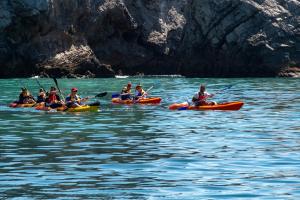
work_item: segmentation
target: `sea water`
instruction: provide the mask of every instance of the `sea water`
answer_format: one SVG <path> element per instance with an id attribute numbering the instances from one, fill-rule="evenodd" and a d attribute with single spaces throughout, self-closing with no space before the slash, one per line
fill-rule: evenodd
<path id="1" fill-rule="evenodd" d="M 59 87 L 66 97 L 72 87 L 77 87 L 82 97 L 95 95 L 107 91 L 108 95 L 102 98 L 90 99 L 90 103 L 97 100 L 101 101 L 101 111 L 94 113 L 69 113 L 37 111 L 32 108 L 7 108 L 7 104 L 17 99 L 21 87 L 27 87 L 35 96 L 39 88 L 36 79 L 0 79 L 1 92 L 0 105 L 0 199 L 181 199 L 300 199 L 300 79 L 270 78 L 216 79 L 152 77 L 148 78 L 130 77 L 125 79 L 58 79 Z M 208 93 L 217 93 L 213 100 L 219 102 L 242 101 L 246 104 L 238 111 L 169 111 L 168 104 L 190 100 L 201 84 L 206 84 Z M 153 86 L 149 92 L 150 96 L 160 96 L 164 100 L 158 105 L 111 105 L 111 94 L 120 91 L 130 80 L 133 85 L 141 83 L 145 90 Z M 55 83 L 50 79 L 37 79 L 43 87 L 49 88 Z M 227 90 L 221 90 L 229 86 L 233 86 Z"/>

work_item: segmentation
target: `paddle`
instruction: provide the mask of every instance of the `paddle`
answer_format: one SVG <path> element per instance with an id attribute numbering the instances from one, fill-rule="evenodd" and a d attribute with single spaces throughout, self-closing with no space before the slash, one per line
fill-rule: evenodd
<path id="1" fill-rule="evenodd" d="M 147 90 L 146 90 L 144 94 L 138 99 L 136 100 L 135 101 L 136 95 L 134 98 L 133 103 L 138 103 L 139 99 L 140 99 L 144 97 L 154 86 L 152 86 Z"/>
<path id="2" fill-rule="evenodd" d="M 103 97 L 107 95 L 107 92 L 104 92 L 100 93 L 94 96 L 97 97 Z"/>
<path id="3" fill-rule="evenodd" d="M 233 88 L 233 85 L 229 85 L 220 90 L 215 93 L 216 94 L 218 94 L 227 90 L 231 88 L 232 86 Z"/>
<path id="4" fill-rule="evenodd" d="M 33 79 L 35 79 L 40 88 L 42 88 L 44 92 L 46 92 L 45 88 L 42 86 L 38 80 L 38 77 L 33 77 Z"/>
<path id="5" fill-rule="evenodd" d="M 146 94 L 155 86 L 151 86 L 148 90 L 146 90 L 145 94 Z M 143 94 L 142 98 L 144 96 Z"/>
<path id="6" fill-rule="evenodd" d="M 92 103 L 86 105 L 93 106 L 100 106 L 100 102 L 99 101 Z"/>
<path id="7" fill-rule="evenodd" d="M 60 94 L 63 98 L 64 100 L 65 98 L 60 89 L 58 85 L 58 84 L 57 80 L 54 76 L 53 79 Z"/>
<path id="8" fill-rule="evenodd" d="M 103 97 L 107 95 L 107 92 L 104 92 L 100 93 L 94 96 L 88 96 L 84 98 L 81 99 L 84 99 L 95 98 L 99 97 L 97 98 L 102 97 Z"/>

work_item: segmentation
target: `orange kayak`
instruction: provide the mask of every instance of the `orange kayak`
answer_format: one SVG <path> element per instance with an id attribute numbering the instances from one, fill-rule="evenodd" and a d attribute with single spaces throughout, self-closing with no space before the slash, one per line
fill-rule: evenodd
<path id="1" fill-rule="evenodd" d="M 137 101 L 129 100 L 122 100 L 119 98 L 114 98 L 112 99 L 112 103 L 119 104 L 158 104 L 160 103 L 162 99 L 159 97 L 150 97 L 152 98 L 147 98 L 141 99 Z"/>
<path id="2" fill-rule="evenodd" d="M 35 107 L 36 110 L 49 111 L 52 109 L 49 107 L 44 106 L 44 104 L 42 104 Z"/>
<path id="3" fill-rule="evenodd" d="M 178 103 L 170 105 L 169 108 L 171 110 L 207 110 L 226 110 L 233 111 L 238 110 L 245 104 L 242 102 L 230 102 L 222 103 L 214 105 L 195 106 L 191 106 L 186 102 L 182 103 Z"/>

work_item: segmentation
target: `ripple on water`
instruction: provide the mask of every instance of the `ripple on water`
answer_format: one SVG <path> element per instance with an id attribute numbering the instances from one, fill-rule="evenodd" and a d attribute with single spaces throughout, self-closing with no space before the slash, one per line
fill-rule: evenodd
<path id="1" fill-rule="evenodd" d="M 164 79 L 150 78 L 145 79 L 131 78 L 132 83 L 142 82 L 146 88 L 158 82 L 152 90 L 152 95 L 160 95 L 165 100 L 158 106 L 133 106 L 111 105 L 109 97 L 102 98 L 102 111 L 97 113 L 52 113 L 40 112 L 30 109 L 11 109 L 0 105 L 0 198 L 9 199 L 171 199 L 300 199 L 300 193 L 300 163 L 299 122 L 300 116 L 299 79 L 200 79 L 168 78 Z M 193 94 L 199 86 L 199 82 L 207 84 L 209 90 L 213 92 L 228 85 L 234 85 L 231 89 L 215 96 L 217 101 L 243 100 L 246 104 L 240 111 L 234 112 L 212 111 L 167 111 L 169 103 L 186 101 L 185 96 Z M 104 79 L 72 80 L 60 79 L 61 88 L 78 87 L 84 96 L 92 94 L 96 91 L 118 91 L 120 85 L 126 84 L 128 80 Z M 15 80 L 0 80 L 7 99 L 15 99 L 16 92 Z M 35 92 L 38 88 L 35 82 L 29 79 L 28 83 Z M 40 79 L 41 83 L 48 86 L 50 79 Z"/>

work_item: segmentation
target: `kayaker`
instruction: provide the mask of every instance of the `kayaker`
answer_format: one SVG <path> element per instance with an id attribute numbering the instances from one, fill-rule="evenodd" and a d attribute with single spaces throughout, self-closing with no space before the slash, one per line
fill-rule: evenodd
<path id="1" fill-rule="evenodd" d="M 76 88 L 72 88 L 71 91 L 71 95 L 70 93 L 68 97 L 66 97 L 66 106 L 70 108 L 72 107 L 72 108 L 81 106 L 84 101 L 88 100 L 88 98 L 82 98 L 82 100 L 78 94 L 77 95 L 78 89 Z"/>
<path id="2" fill-rule="evenodd" d="M 122 89 L 120 97 L 121 97 L 121 100 L 127 100 L 132 98 L 131 95 L 131 86 L 132 86 L 131 82 L 128 82 L 127 86 L 126 86 Z"/>
<path id="3" fill-rule="evenodd" d="M 46 98 L 46 91 L 45 93 L 44 89 L 40 88 L 39 93 L 39 95 L 37 97 L 37 103 L 41 103 L 45 102 Z"/>
<path id="4" fill-rule="evenodd" d="M 214 105 L 217 103 L 213 102 L 209 102 L 205 101 L 209 98 L 210 98 L 214 96 L 214 94 L 208 94 L 210 93 L 206 92 L 206 88 L 205 85 L 200 85 L 199 92 L 195 93 L 195 94 L 192 99 L 192 101 L 195 105 L 196 106 L 210 105 Z"/>
<path id="5" fill-rule="evenodd" d="M 56 108 L 63 106 L 63 100 L 62 102 L 58 94 L 57 95 L 57 91 L 56 88 L 52 86 L 50 89 L 50 91 L 48 96 L 45 100 L 47 108 L 48 106 L 53 109 Z"/>
<path id="6" fill-rule="evenodd" d="M 19 96 L 19 100 L 15 103 L 22 104 L 30 104 L 35 103 L 35 100 L 33 96 L 32 96 L 27 88 L 21 88 L 21 92 Z"/>
<path id="7" fill-rule="evenodd" d="M 136 86 L 135 99 L 137 100 L 143 98 L 145 98 L 147 95 L 147 93 L 143 90 L 142 85 L 140 85 L 140 84 Z"/>

